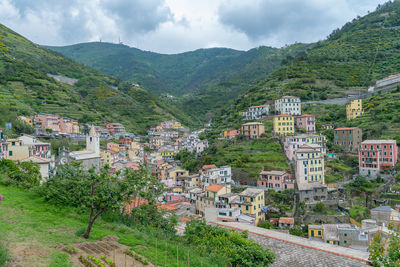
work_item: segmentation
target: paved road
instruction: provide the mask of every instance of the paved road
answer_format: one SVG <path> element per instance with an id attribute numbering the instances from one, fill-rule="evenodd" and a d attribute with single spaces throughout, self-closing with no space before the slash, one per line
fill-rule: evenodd
<path id="1" fill-rule="evenodd" d="M 219 226 L 224 226 L 238 228 L 241 230 L 249 230 L 249 237 L 261 244 L 271 249 L 275 254 L 276 259 L 272 266 L 280 267 L 287 266 L 327 266 L 331 267 L 358 266 L 367 266 L 367 264 L 364 260 L 368 260 L 368 253 L 352 249 L 332 245 L 299 237 L 276 231 L 259 228 L 254 226 L 246 225 L 239 223 L 225 223 L 218 222 Z"/>

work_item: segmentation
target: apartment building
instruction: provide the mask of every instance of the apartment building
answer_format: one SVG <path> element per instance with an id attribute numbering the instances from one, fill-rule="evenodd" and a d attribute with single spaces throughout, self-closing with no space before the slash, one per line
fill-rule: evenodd
<path id="1" fill-rule="evenodd" d="M 273 131 L 275 135 L 279 135 L 283 136 L 290 135 L 295 133 L 294 121 L 294 117 L 292 115 L 284 114 L 280 114 L 282 115 L 278 115 L 274 116 L 273 121 Z"/>
<path id="2" fill-rule="evenodd" d="M 291 160 L 295 160 L 295 154 L 298 149 L 302 146 L 306 144 L 309 145 L 315 145 L 314 148 L 321 152 L 324 156 L 326 153 L 326 137 L 323 135 L 311 135 L 304 134 L 300 135 L 290 136 L 285 137 L 284 142 L 284 147 L 285 153 L 288 159 Z"/>
<path id="3" fill-rule="evenodd" d="M 325 182 L 324 159 L 324 155 L 319 151 L 315 149 L 309 145 L 302 145 L 296 152 L 296 180 L 298 184 L 301 184 L 317 182 L 324 184 Z"/>
<path id="4" fill-rule="evenodd" d="M 288 189 L 294 189 L 294 181 L 292 178 L 290 173 L 285 171 L 279 171 L 275 170 L 267 171 L 264 170 L 259 173 L 259 177 L 257 181 L 257 187 L 265 189 L 283 190 Z"/>
<path id="5" fill-rule="evenodd" d="M 259 138 L 261 135 L 265 133 L 265 128 L 263 123 L 257 122 L 252 122 L 244 124 L 243 124 L 241 128 L 242 135 L 248 138 L 255 139 Z"/>
<path id="6" fill-rule="evenodd" d="M 346 114 L 347 120 L 355 119 L 357 117 L 363 114 L 364 113 L 362 105 L 362 101 L 361 99 L 357 99 L 355 100 L 351 100 L 346 106 Z"/>
<path id="7" fill-rule="evenodd" d="M 342 147 L 346 152 L 357 153 L 362 141 L 362 129 L 361 129 L 357 127 L 347 127 L 343 128 L 336 128 L 334 131 L 334 144 L 335 144 Z"/>
<path id="8" fill-rule="evenodd" d="M 296 118 L 296 125 L 297 129 L 302 130 L 303 130 L 307 133 L 315 133 L 316 131 L 315 120 L 315 116 L 313 115 L 308 114 L 304 114 L 299 116 Z"/>
<path id="9" fill-rule="evenodd" d="M 299 97 L 289 96 L 285 96 L 280 99 L 276 100 L 275 101 L 275 113 L 280 114 L 301 115 L 301 102 Z"/>
<path id="10" fill-rule="evenodd" d="M 248 111 L 244 112 L 243 113 L 243 119 L 246 120 L 257 120 L 269 115 L 269 109 L 270 105 L 266 104 L 264 105 L 252 106 L 248 108 Z"/>

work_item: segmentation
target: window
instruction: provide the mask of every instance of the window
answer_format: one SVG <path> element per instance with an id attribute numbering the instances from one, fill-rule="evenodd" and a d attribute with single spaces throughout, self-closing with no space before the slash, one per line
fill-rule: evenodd
<path id="1" fill-rule="evenodd" d="M 344 236 L 347 237 L 347 233 L 344 233 Z"/>
<path id="2" fill-rule="evenodd" d="M 346 242 L 348 241 L 344 240 L 344 244 L 348 243 Z"/>
<path id="3" fill-rule="evenodd" d="M 9 151 L 9 156 L 12 156 L 13 155 L 13 151 Z"/>

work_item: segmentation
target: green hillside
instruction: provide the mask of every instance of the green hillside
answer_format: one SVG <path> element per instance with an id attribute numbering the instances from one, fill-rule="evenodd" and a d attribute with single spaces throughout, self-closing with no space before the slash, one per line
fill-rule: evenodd
<path id="1" fill-rule="evenodd" d="M 249 106 L 273 101 L 283 95 L 288 94 L 301 97 L 302 101 L 315 100 L 347 96 L 349 94 L 364 91 L 378 79 L 394 74 L 400 73 L 400 1 L 393 1 L 381 6 L 374 12 L 346 24 L 340 29 L 336 30 L 325 40 L 313 44 L 305 51 L 298 53 L 295 57 L 289 56 L 283 60 L 281 67 L 270 75 L 265 81 L 254 87 L 237 99 L 235 103 L 228 108 L 221 110 L 221 115 L 227 115 L 223 118 L 216 121 L 221 127 L 236 126 L 240 120 L 240 112 L 245 110 Z"/>
<path id="2" fill-rule="evenodd" d="M 265 79 L 268 75 L 279 67 L 283 59 L 288 55 L 294 55 L 305 49 L 307 45 L 297 44 L 281 49 L 266 47 L 255 48 L 246 52 L 223 48 L 200 49 L 195 51 L 172 55 L 167 55 L 144 51 L 119 44 L 101 43 L 97 42 L 61 47 L 47 47 L 53 50 L 57 51 L 72 59 L 105 73 L 140 84 L 159 95 L 165 95 L 169 94 L 176 97 L 169 102 L 179 107 L 188 114 L 197 115 L 204 121 L 207 117 L 201 116 L 208 114 L 212 116 L 215 110 L 224 106 L 231 100 L 236 98 L 258 82 Z"/>
<path id="3" fill-rule="evenodd" d="M 145 133 L 145 128 L 165 119 L 175 118 L 188 126 L 193 126 L 190 119 L 179 110 L 161 100 L 141 87 L 134 86 L 130 83 L 105 75 L 74 62 L 58 53 L 43 48 L 33 43 L 4 26 L 0 24 L 0 99 L 2 104 L 6 104 L 13 112 L 30 115 L 39 112 L 55 113 L 77 119 L 83 122 L 89 122 L 100 124 L 107 122 L 121 122 L 130 130 L 136 133 Z M 58 82 L 46 74 L 51 74 L 76 79 L 77 81 L 74 85 Z"/>

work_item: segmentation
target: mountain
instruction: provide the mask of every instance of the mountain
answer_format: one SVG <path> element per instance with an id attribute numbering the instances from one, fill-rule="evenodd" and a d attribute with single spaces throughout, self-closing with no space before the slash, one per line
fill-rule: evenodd
<path id="1" fill-rule="evenodd" d="M 77 63 L 56 52 L 51 51 L 31 42 L 25 38 L 0 24 L 0 94 L 1 104 L 5 105 L 15 113 L 29 115 L 39 112 L 55 113 L 85 122 L 100 124 L 107 122 L 122 122 L 128 130 L 138 133 L 144 133 L 146 128 L 165 119 L 177 119 L 187 126 L 193 126 L 192 120 L 181 111 L 160 99 L 143 88 L 128 82 L 123 82 L 119 79 L 106 75 Z"/>
<path id="2" fill-rule="evenodd" d="M 193 117 L 202 120 L 208 119 L 207 113 L 212 116 L 214 111 L 226 105 L 231 100 L 236 98 L 250 87 L 265 79 L 268 75 L 279 67 L 283 59 L 288 55 L 294 55 L 305 49 L 308 45 L 298 44 L 281 49 L 266 47 L 255 48 L 245 52 L 224 48 L 199 49 L 195 51 L 171 55 L 160 54 L 141 50 L 120 44 L 93 42 L 61 47 L 46 47 L 52 50 L 59 52 L 70 58 L 104 73 L 116 76 L 123 80 L 131 81 L 142 85 L 154 93 L 164 96 L 169 95 L 170 105 L 175 105 Z"/>
<path id="3" fill-rule="evenodd" d="M 225 116 L 219 120 L 217 115 L 217 123 L 222 127 L 236 127 L 240 122 L 240 112 L 245 110 L 250 106 L 272 101 L 286 94 L 290 94 L 301 97 L 302 101 L 313 100 L 321 100 L 329 98 L 341 97 L 351 94 L 357 94 L 362 91 L 366 91 L 369 86 L 374 85 L 375 81 L 389 75 L 400 73 L 400 1 L 393 1 L 380 6 L 373 12 L 363 17 L 359 17 L 332 32 L 327 39 L 310 45 L 305 51 L 300 52 L 295 56 L 287 56 L 283 61 L 282 66 L 275 71 L 263 82 L 244 93 L 228 108 L 221 110 L 220 114 Z"/>

